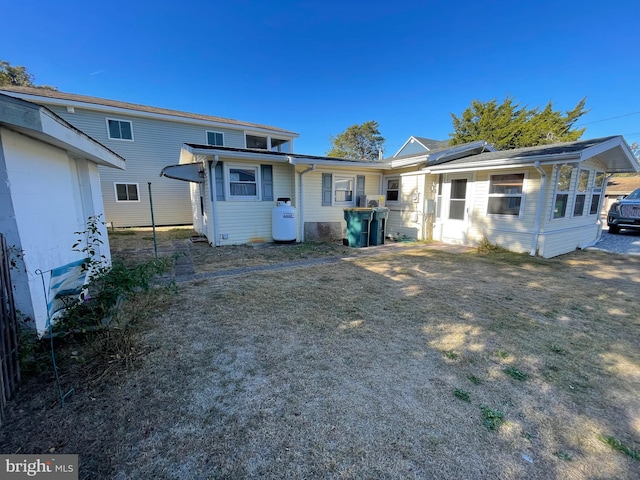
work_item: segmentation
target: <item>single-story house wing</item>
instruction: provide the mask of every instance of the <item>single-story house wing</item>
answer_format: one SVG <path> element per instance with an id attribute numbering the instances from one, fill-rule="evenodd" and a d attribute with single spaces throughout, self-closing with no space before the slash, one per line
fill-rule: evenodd
<path id="1" fill-rule="evenodd" d="M 47 306 L 41 278 L 36 273 L 37 269 L 45 272 L 81 259 L 82 253 L 72 251 L 72 247 L 78 237 L 74 232 L 86 230 L 88 217 L 104 215 L 98 166 L 120 169 L 126 168 L 123 158 L 105 147 L 46 108 L 20 99 L 0 94 L 0 229 L 11 249 L 16 266 L 11 272 L 16 307 L 24 317 L 34 321 L 34 327 L 42 334 L 47 322 Z M 102 244 L 96 253 L 110 260 L 109 244 L 106 229 L 101 224 L 100 228 Z"/>
<path id="2" fill-rule="evenodd" d="M 296 241 L 343 239 L 346 228 L 343 209 L 356 207 L 367 197 L 383 198 L 390 211 L 386 226 L 387 236 L 474 246 L 485 239 L 513 251 L 551 257 L 593 244 L 599 237 L 602 226 L 599 215 L 608 173 L 638 171 L 640 167 L 623 138 L 612 137 L 496 152 L 487 142 L 480 141 L 377 162 L 362 162 L 297 154 L 189 144 L 183 145 L 179 165 L 165 167 L 162 175 L 191 181 L 194 227 L 215 245 L 272 241 L 271 212 L 278 198 L 288 197 L 296 208 Z"/>

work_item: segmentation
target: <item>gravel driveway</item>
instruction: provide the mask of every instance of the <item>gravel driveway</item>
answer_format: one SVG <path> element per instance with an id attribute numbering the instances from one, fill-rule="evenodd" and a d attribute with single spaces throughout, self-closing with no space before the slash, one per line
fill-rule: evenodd
<path id="1" fill-rule="evenodd" d="M 640 255 L 640 229 L 633 230 L 625 229 L 621 230 L 619 234 L 614 235 L 609 233 L 605 226 L 600 240 L 592 249 L 600 250 L 614 253 L 632 255 Z"/>

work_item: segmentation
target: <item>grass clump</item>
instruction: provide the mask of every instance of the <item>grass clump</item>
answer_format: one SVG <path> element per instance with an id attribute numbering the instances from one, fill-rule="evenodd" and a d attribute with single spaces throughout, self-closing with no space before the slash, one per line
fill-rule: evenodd
<path id="1" fill-rule="evenodd" d="M 560 450 L 555 452 L 555 455 L 559 458 L 566 461 L 572 461 L 573 457 L 568 453 L 562 450 Z"/>
<path id="2" fill-rule="evenodd" d="M 566 355 L 570 352 L 557 345 L 553 344 L 549 346 L 549 349 L 553 352 L 560 355 Z"/>
<path id="3" fill-rule="evenodd" d="M 602 436 L 601 440 L 608 445 L 614 450 L 618 451 L 636 460 L 640 461 L 640 451 L 633 449 L 614 436 Z"/>
<path id="4" fill-rule="evenodd" d="M 449 351 L 445 351 L 444 353 L 447 358 L 451 360 L 456 360 L 460 357 L 459 356 L 456 352 L 452 350 L 447 350 Z"/>
<path id="5" fill-rule="evenodd" d="M 500 410 L 494 409 L 490 409 L 489 407 L 482 405 L 480 407 L 484 420 L 484 425 L 490 430 L 497 431 L 505 422 L 504 418 L 504 414 Z"/>
<path id="6" fill-rule="evenodd" d="M 509 250 L 496 244 L 491 243 L 487 237 L 483 237 L 483 238 L 478 244 L 476 248 L 477 252 L 482 254 L 493 253 L 502 253 L 509 252 Z"/>
<path id="7" fill-rule="evenodd" d="M 454 396 L 459 399 L 468 402 L 470 402 L 470 393 L 464 390 L 456 388 L 453 391 Z"/>
<path id="8" fill-rule="evenodd" d="M 471 374 L 467 377 L 470 382 L 476 385 L 480 385 L 482 383 L 482 379 L 473 374 Z"/>
<path id="9" fill-rule="evenodd" d="M 508 367 L 502 370 L 504 371 L 502 372 L 514 379 L 521 381 L 526 381 L 528 378 L 528 374 L 522 371 L 515 367 Z"/>
<path id="10" fill-rule="evenodd" d="M 502 359 L 505 359 L 509 357 L 511 355 L 507 352 L 502 350 L 496 350 L 494 353 L 494 355 Z"/>

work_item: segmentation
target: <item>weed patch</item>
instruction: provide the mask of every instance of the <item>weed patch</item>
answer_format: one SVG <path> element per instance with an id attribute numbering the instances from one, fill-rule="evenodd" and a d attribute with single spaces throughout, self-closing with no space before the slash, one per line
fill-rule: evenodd
<path id="1" fill-rule="evenodd" d="M 621 440 L 614 436 L 602 436 L 601 440 L 612 448 L 612 449 L 622 453 L 632 458 L 632 459 L 640 461 L 640 451 L 632 448 L 625 444 Z"/>
<path id="2" fill-rule="evenodd" d="M 491 409 L 487 406 L 481 405 L 480 408 L 484 421 L 484 425 L 490 430 L 497 431 L 505 422 L 504 417 L 504 413 L 499 410 L 495 409 Z"/>
<path id="3" fill-rule="evenodd" d="M 456 388 L 453 391 L 454 396 L 459 399 L 468 402 L 470 402 L 470 393 L 464 390 Z"/>
<path id="4" fill-rule="evenodd" d="M 516 380 L 522 381 L 526 381 L 529 377 L 528 374 L 514 367 L 508 367 L 504 369 L 503 370 L 503 374 L 504 373 L 512 378 Z"/>

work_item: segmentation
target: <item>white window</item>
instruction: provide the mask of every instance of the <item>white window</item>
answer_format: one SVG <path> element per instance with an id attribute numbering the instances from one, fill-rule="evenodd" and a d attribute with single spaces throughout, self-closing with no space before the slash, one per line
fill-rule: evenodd
<path id="1" fill-rule="evenodd" d="M 260 200 L 259 167 L 251 165 L 245 165 L 225 164 L 226 172 L 226 189 L 227 199 L 232 200 Z"/>
<path id="2" fill-rule="evenodd" d="M 342 176 L 334 175 L 333 178 L 334 205 L 350 206 L 355 205 L 355 196 L 354 192 L 355 184 L 355 177 L 351 176 Z"/>
<path id="3" fill-rule="evenodd" d="M 206 133 L 207 145 L 218 146 L 223 146 L 224 144 L 224 136 L 222 132 L 211 131 L 207 131 Z"/>
<path id="4" fill-rule="evenodd" d="M 489 215 L 503 215 L 520 216 L 523 204 L 522 200 L 524 180 L 525 175 L 522 173 L 508 174 L 491 175 L 490 179 L 489 194 L 487 213 Z"/>
<path id="5" fill-rule="evenodd" d="M 107 118 L 106 120 L 107 124 L 108 139 L 124 140 L 133 141 L 133 135 L 132 122 L 130 121 Z"/>
<path id="6" fill-rule="evenodd" d="M 584 215 L 584 210 L 589 183 L 589 177 L 590 175 L 589 170 L 580 169 L 578 177 L 574 206 L 573 216 L 580 216 Z"/>
<path id="7" fill-rule="evenodd" d="M 571 183 L 573 168 L 569 165 L 562 165 L 558 170 L 558 176 L 553 214 L 553 219 L 563 218 L 566 216 L 567 206 L 569 198 L 569 192 L 571 187 Z"/>
<path id="8" fill-rule="evenodd" d="M 602 189 L 604 185 L 605 177 L 605 172 L 596 172 L 594 179 L 594 185 L 592 189 L 592 193 L 590 209 L 589 214 L 594 215 L 599 214 L 600 210 L 600 206 L 602 193 Z"/>
<path id="9" fill-rule="evenodd" d="M 386 178 L 386 202 L 398 202 L 400 198 L 399 194 L 400 192 L 400 177 L 395 177 L 391 178 Z"/>
<path id="10" fill-rule="evenodd" d="M 114 183 L 116 202 L 139 202 L 139 188 L 137 183 Z"/>

